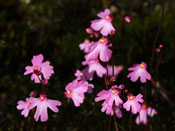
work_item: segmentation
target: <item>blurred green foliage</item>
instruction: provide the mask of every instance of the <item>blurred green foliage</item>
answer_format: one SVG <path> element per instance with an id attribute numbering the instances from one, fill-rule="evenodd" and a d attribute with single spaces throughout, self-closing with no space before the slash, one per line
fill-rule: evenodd
<path id="1" fill-rule="evenodd" d="M 97 93 L 105 87 L 103 80 L 95 77 L 93 81 L 95 88 L 93 94 L 87 94 L 85 101 L 79 108 L 75 108 L 71 100 L 66 100 L 63 92 L 66 84 L 74 79 L 74 73 L 77 68 L 82 69 L 81 63 L 84 59 L 84 55 L 79 49 L 78 45 L 88 37 L 84 29 L 90 26 L 90 21 L 96 18 L 96 14 L 106 8 L 110 8 L 114 13 L 114 24 L 116 28 L 116 33 L 114 39 L 115 64 L 121 64 L 125 63 L 125 67 L 124 71 L 119 77 L 123 77 L 127 89 L 131 90 L 135 93 L 141 92 L 143 88 L 140 91 L 140 86 L 146 86 L 138 83 L 131 83 L 126 77 L 128 67 L 136 63 L 143 61 L 150 63 L 152 52 L 152 48 L 155 36 L 160 20 L 162 0 L 157 0 L 137 1 L 132 11 L 128 12 L 133 1 L 127 0 L 95 0 L 91 1 L 85 0 L 10 0 L 0 0 L 0 89 L 0 131 L 10 130 L 9 131 L 18 130 L 22 131 L 29 130 L 35 131 L 36 130 L 85 131 L 99 131 L 107 129 L 109 117 L 100 111 L 102 103 L 95 103 L 94 99 Z M 150 105 L 158 110 L 158 115 L 151 119 L 152 129 L 155 131 L 166 130 L 175 130 L 175 107 L 174 100 L 175 90 L 174 86 L 175 84 L 174 77 L 175 57 L 174 53 L 175 49 L 175 12 L 175 1 L 167 1 L 165 8 L 165 14 L 162 23 L 161 28 L 156 47 L 160 44 L 164 44 L 163 53 L 163 57 L 159 67 L 157 80 L 161 88 L 165 91 L 172 102 L 171 104 L 156 90 L 148 83 L 147 87 L 150 94 L 148 98 Z M 25 66 L 31 64 L 32 56 L 42 53 L 46 59 L 48 59 L 54 67 L 55 74 L 52 76 L 48 86 L 48 98 L 61 100 L 63 104 L 60 108 L 60 112 L 55 114 L 49 111 L 49 119 L 46 123 L 34 122 L 33 116 L 34 112 L 31 112 L 29 118 L 24 118 L 16 108 L 17 101 L 21 99 L 23 100 L 29 96 L 30 91 L 35 90 L 39 91 L 41 87 L 39 84 L 35 84 L 30 80 L 30 76 L 24 76 Z M 119 130 L 123 129 L 127 130 L 129 125 L 129 112 L 124 111 L 126 115 L 121 119 L 117 119 Z M 131 23 L 124 23 L 123 32 L 123 36 L 124 48 L 122 48 L 121 39 L 121 24 L 123 16 L 130 14 L 132 15 Z M 157 53 L 154 60 L 153 67 L 151 71 L 152 76 L 155 76 L 155 67 L 161 54 Z M 132 125 L 133 130 L 140 130 L 146 127 L 140 126 L 136 126 L 135 121 L 135 116 L 133 116 Z M 115 130 L 113 120 L 111 117 L 111 130 Z M 119 78 L 116 83 L 121 85 L 121 78 Z M 124 50 L 125 58 L 122 54 Z"/>

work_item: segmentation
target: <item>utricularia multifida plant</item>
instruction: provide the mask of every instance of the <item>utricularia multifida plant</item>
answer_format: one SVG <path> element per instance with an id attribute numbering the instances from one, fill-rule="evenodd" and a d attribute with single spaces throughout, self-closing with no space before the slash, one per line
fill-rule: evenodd
<path id="1" fill-rule="evenodd" d="M 115 33 L 115 29 L 113 25 L 113 18 L 110 13 L 110 9 L 105 9 L 104 12 L 97 13 L 98 19 L 91 21 L 91 26 L 85 30 L 91 36 L 89 37 L 97 40 L 91 42 L 89 39 L 85 39 L 84 42 L 79 45 L 80 49 L 85 53 L 85 61 L 82 62 L 82 65 L 86 67 L 82 70 L 76 70 L 75 75 L 76 79 L 66 85 L 64 95 L 65 93 L 66 98 L 71 99 L 76 107 L 79 107 L 84 101 L 85 97 L 85 93 L 91 94 L 96 86 L 92 84 L 93 77 L 96 73 L 99 78 L 104 77 L 105 86 L 103 90 L 100 91 L 95 99 L 94 98 L 95 102 L 103 101 L 101 111 L 107 114 L 119 118 L 123 117 L 122 116 L 121 108 L 126 109 L 124 110 L 129 111 L 133 114 L 138 114 L 135 121 L 137 125 L 138 124 L 142 123 L 146 125 L 147 123 L 147 116 L 151 117 L 157 113 L 157 111 L 149 106 L 147 102 L 143 98 L 143 93 L 136 94 L 133 92 L 128 92 L 127 88 L 124 84 L 116 85 L 115 83 L 119 73 L 123 70 L 123 66 L 121 65 L 108 64 L 111 59 L 113 55 L 112 47 L 113 45 L 112 38 Z M 26 117 L 29 115 L 29 111 L 36 108 L 36 111 L 34 117 L 37 122 L 39 119 L 43 122 L 48 120 L 47 108 L 50 108 L 52 111 L 57 112 L 59 111 L 57 106 L 61 106 L 61 102 L 57 100 L 52 100 L 47 98 L 47 93 L 45 88 L 51 76 L 54 72 L 52 67 L 49 61 L 44 61 L 44 58 L 42 54 L 38 54 L 40 55 L 33 56 L 32 62 L 33 66 L 26 66 L 26 71 L 23 75 L 32 74 L 31 79 L 36 83 L 41 83 L 42 89 L 39 98 L 36 98 L 36 92 L 31 93 L 30 97 L 26 98 L 26 101 L 18 101 L 17 109 L 23 111 L 20 113 Z M 147 70 L 147 64 L 141 61 L 139 64 L 135 64 L 131 67 L 128 68 L 129 73 L 125 77 L 129 78 L 132 82 L 136 82 L 139 79 L 142 84 L 145 84 L 148 80 L 152 80 L 151 75 Z M 131 18 L 127 15 L 124 19 L 127 23 L 131 23 Z"/>

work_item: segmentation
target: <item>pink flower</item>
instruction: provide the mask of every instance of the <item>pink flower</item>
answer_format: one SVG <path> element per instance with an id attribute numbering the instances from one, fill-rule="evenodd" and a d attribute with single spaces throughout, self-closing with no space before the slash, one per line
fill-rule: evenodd
<path id="1" fill-rule="evenodd" d="M 61 105 L 61 102 L 57 100 L 55 100 L 47 99 L 46 95 L 42 94 L 41 93 L 39 98 L 30 97 L 32 98 L 30 98 L 31 100 L 31 106 L 30 104 L 29 109 L 31 109 L 35 107 L 35 106 L 37 107 L 34 117 L 37 122 L 40 116 L 42 122 L 47 121 L 48 119 L 48 113 L 47 108 L 50 108 L 53 112 L 57 112 L 60 110 L 56 107 Z"/>
<path id="2" fill-rule="evenodd" d="M 102 109 L 101 110 L 102 112 L 106 112 L 107 115 L 112 115 L 110 116 L 114 115 L 115 112 L 115 115 L 119 118 L 121 118 L 122 117 L 121 106 L 122 105 L 118 106 L 114 106 L 116 105 L 110 106 L 105 102 L 102 104 Z"/>
<path id="3" fill-rule="evenodd" d="M 116 116 L 120 118 L 122 117 L 122 114 L 120 108 L 121 108 L 121 104 L 123 104 L 123 102 L 121 98 L 119 97 L 121 86 L 120 86 L 115 85 L 110 88 L 112 89 L 107 90 L 103 90 L 97 94 L 97 97 L 95 98 L 95 102 L 102 101 L 100 100 L 105 100 L 103 104 L 102 103 L 102 107 L 101 111 L 104 112 L 106 111 L 106 114 L 111 115 L 113 115 L 115 111 Z"/>
<path id="4" fill-rule="evenodd" d="M 133 114 L 135 114 L 139 112 L 141 108 L 141 104 L 140 106 L 139 102 L 142 103 L 143 103 L 143 98 L 142 100 L 143 95 L 142 94 L 138 94 L 136 97 L 132 95 L 128 95 L 128 100 L 123 104 L 123 108 L 127 110 L 127 111 L 131 110 Z"/>
<path id="5" fill-rule="evenodd" d="M 111 22 L 112 22 L 112 17 L 110 15 L 110 11 L 109 9 L 105 9 L 105 11 L 103 12 L 98 13 L 97 16 L 101 18 L 96 20 L 91 21 L 91 28 L 96 31 L 100 31 L 100 33 L 104 36 L 108 36 L 106 35 L 111 34 L 115 32 L 115 30 Z"/>
<path id="6" fill-rule="evenodd" d="M 30 98 L 26 98 L 26 101 L 21 101 L 23 100 L 18 101 L 17 109 L 19 110 L 23 110 L 21 113 L 21 115 L 24 115 L 24 117 L 27 117 L 29 113 L 30 109 L 29 106 L 31 105 L 31 101 Z"/>
<path id="7" fill-rule="evenodd" d="M 141 124 L 142 123 L 146 125 L 147 123 L 147 115 L 151 117 L 153 117 L 153 115 L 157 114 L 157 111 L 156 110 L 146 106 L 145 102 L 144 105 L 143 103 L 140 111 L 139 114 L 136 119 L 136 124 Z"/>
<path id="8" fill-rule="evenodd" d="M 130 23 L 131 21 L 131 17 L 127 16 L 124 18 L 127 23 Z"/>
<path id="9" fill-rule="evenodd" d="M 129 71 L 133 71 L 127 75 L 128 79 L 129 77 L 131 81 L 136 82 L 139 77 L 140 77 L 140 81 L 143 83 L 145 83 L 147 78 L 149 81 L 151 79 L 151 75 L 147 72 L 146 67 L 147 69 L 147 64 L 143 62 L 141 64 L 137 64 L 132 67 L 128 68 Z"/>
<path id="10" fill-rule="evenodd" d="M 74 104 L 76 107 L 80 106 L 81 103 L 83 103 L 84 97 L 84 93 L 87 92 L 88 88 L 89 85 L 85 82 L 83 81 L 76 81 L 78 80 L 71 82 L 66 86 L 65 90 L 66 90 L 65 94 L 67 98 L 71 98 L 73 100 Z"/>
<path id="11" fill-rule="evenodd" d="M 110 65 L 107 65 L 107 71 L 106 75 L 109 76 L 113 76 L 117 77 L 119 73 L 123 70 L 123 66 L 122 65 L 116 66 L 114 64 L 114 67 Z M 114 74 L 113 75 L 113 70 L 114 70 Z M 114 68 L 114 69 L 113 69 L 113 68 Z"/>
<path id="12" fill-rule="evenodd" d="M 81 71 L 80 70 L 76 70 L 75 76 L 77 77 L 77 80 L 86 80 L 84 81 L 89 80 L 93 80 L 93 78 L 94 72 L 89 73 L 88 70 L 89 72 L 89 67 L 87 67 Z"/>
<path id="13" fill-rule="evenodd" d="M 50 64 L 50 62 L 48 61 L 43 62 L 43 55 L 41 54 L 39 55 L 33 56 L 32 63 L 34 65 L 30 66 L 26 66 L 26 72 L 23 74 L 26 75 L 32 73 L 31 80 L 34 80 L 35 83 L 40 83 L 41 81 L 39 80 L 42 80 L 42 74 L 46 80 L 50 79 L 50 76 L 54 73 L 53 68 Z"/>
<path id="14" fill-rule="evenodd" d="M 90 41 L 88 40 L 90 39 L 85 39 L 84 42 L 79 45 L 80 49 L 84 51 L 86 53 L 88 53 L 90 49 L 91 44 L 92 45 Z"/>
<path id="15" fill-rule="evenodd" d="M 91 73 L 95 71 L 96 71 L 96 72 L 99 77 L 103 77 L 104 74 L 106 74 L 106 69 L 100 64 L 98 59 L 90 61 L 85 61 L 81 63 L 84 65 L 89 65 L 89 69 L 88 72 Z"/>
<path id="16" fill-rule="evenodd" d="M 108 40 L 106 38 L 102 38 L 98 41 L 93 43 L 94 46 L 92 47 L 90 51 L 85 57 L 86 60 L 93 60 L 98 58 L 99 55 L 100 60 L 104 62 L 110 61 L 108 60 L 110 59 L 112 55 L 112 52 L 109 48 L 108 50 L 109 45 L 106 44 L 108 44 Z"/>
<path id="17" fill-rule="evenodd" d="M 113 106 L 114 103 L 116 106 L 122 105 L 120 104 L 123 104 L 123 102 L 121 98 L 119 97 L 120 91 L 120 85 L 118 89 L 117 85 L 115 85 L 111 87 L 112 88 L 106 91 L 107 90 L 103 90 L 96 95 L 99 96 L 95 98 L 96 103 L 97 102 L 103 100 L 105 100 L 105 103 L 109 106 Z"/>

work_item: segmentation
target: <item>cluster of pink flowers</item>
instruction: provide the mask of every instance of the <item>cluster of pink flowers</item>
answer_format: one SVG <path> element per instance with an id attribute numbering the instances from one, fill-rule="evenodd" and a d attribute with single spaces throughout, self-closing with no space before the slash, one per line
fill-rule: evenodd
<path id="1" fill-rule="evenodd" d="M 30 114 L 29 113 L 30 110 L 35 108 L 36 106 L 36 111 L 34 117 L 36 121 L 38 121 L 40 116 L 41 121 L 43 122 L 48 120 L 48 113 L 47 108 L 50 108 L 53 112 L 57 112 L 59 111 L 57 107 L 57 106 L 61 106 L 61 102 L 57 100 L 54 100 L 48 99 L 46 93 L 44 89 L 43 90 L 42 94 L 41 92 L 39 98 L 35 98 L 34 96 L 38 95 L 35 93 L 31 93 L 31 96 L 27 98 L 26 97 L 26 101 L 19 100 L 18 103 L 17 108 L 18 110 L 22 110 L 21 115 L 25 115 L 23 116 L 26 117 Z M 43 88 L 45 88 L 44 85 L 46 85 L 52 74 L 54 73 L 53 66 L 51 66 L 49 61 L 44 61 L 44 58 L 42 54 L 38 54 L 40 55 L 33 56 L 32 63 L 34 65 L 30 66 L 26 66 L 26 72 L 23 74 L 26 75 L 32 73 L 31 80 L 34 80 L 35 83 L 41 83 Z"/>
<path id="2" fill-rule="evenodd" d="M 71 99 L 76 107 L 79 107 L 84 101 L 85 97 L 85 93 L 89 94 L 93 92 L 94 85 L 88 82 L 93 80 L 95 72 L 99 78 L 104 77 L 107 82 L 107 84 L 105 80 L 106 89 L 100 91 L 95 99 L 95 103 L 103 100 L 101 111 L 106 113 L 108 115 L 114 115 L 121 119 L 122 115 L 121 108 L 127 111 L 131 111 L 132 114 L 140 113 L 136 119 L 136 124 L 141 124 L 139 123 L 147 124 L 147 115 L 151 117 L 156 114 L 158 114 L 156 110 L 149 107 L 148 108 L 143 99 L 143 95 L 139 93 L 138 95 L 134 95 L 126 90 L 126 87 L 122 84 L 118 86 L 114 84 L 119 74 L 124 68 L 122 65 L 109 65 L 108 63 L 112 56 L 112 50 L 110 49 L 113 43 L 111 43 L 109 35 L 115 35 L 115 29 L 112 24 L 113 18 L 110 13 L 110 9 L 106 9 L 96 15 L 100 18 L 92 21 L 90 27 L 85 30 L 91 37 L 95 37 L 97 40 L 92 42 L 88 39 L 85 39 L 84 42 L 79 45 L 80 50 L 84 51 L 85 55 L 84 58 L 86 59 L 82 63 L 83 66 L 87 66 L 84 69 L 80 70 L 77 69 L 74 75 L 76 78 L 71 82 L 66 85 L 64 95 L 65 93 L 66 98 Z M 54 112 L 59 112 L 57 106 L 61 106 L 61 101 L 48 99 L 44 86 L 47 85 L 49 79 L 54 72 L 52 67 L 49 61 L 44 61 L 43 55 L 41 54 L 33 57 L 32 62 L 33 66 L 26 66 L 26 72 L 23 74 L 26 75 L 32 73 L 31 78 L 36 83 L 41 83 L 43 90 L 39 97 L 37 98 L 33 95 L 27 98 L 26 97 L 26 101 L 18 101 L 17 109 L 23 111 L 20 113 L 26 117 L 29 115 L 29 111 L 36 108 L 36 111 L 34 117 L 37 122 L 40 116 L 41 121 L 47 121 L 48 115 L 47 108 L 49 108 Z M 139 64 L 135 64 L 133 67 L 129 67 L 128 70 L 131 71 L 127 76 L 132 82 L 136 82 L 140 78 L 141 83 L 145 83 L 149 80 L 151 80 L 151 76 L 147 69 L 147 65 L 144 61 Z M 129 23 L 130 21 L 130 16 L 125 17 L 125 21 Z M 111 78 L 115 79 L 113 82 Z"/>
<path id="3" fill-rule="evenodd" d="M 105 67 L 102 66 L 102 63 L 108 62 L 112 56 L 112 51 L 109 49 L 112 45 L 109 38 L 108 39 L 108 35 L 114 35 L 115 31 L 115 30 L 112 24 L 113 19 L 110 13 L 110 9 L 105 9 L 105 11 L 98 14 L 96 15 L 101 18 L 96 20 L 91 21 L 91 26 L 89 30 L 91 29 L 91 33 L 87 32 L 91 35 L 90 37 L 96 36 L 92 34 L 95 33 L 93 32 L 98 33 L 97 31 L 99 31 L 102 35 L 101 39 L 95 42 L 92 42 L 88 41 L 88 44 L 84 43 L 83 42 L 83 46 L 87 48 L 84 52 L 88 54 L 85 55 L 85 61 L 81 63 L 84 65 L 88 65 L 89 71 L 90 73 L 95 72 L 96 72 L 97 76 L 102 77 L 108 78 L 115 77 L 115 79 L 122 70 L 123 70 L 123 66 L 122 65 L 118 66 L 112 65 L 113 66 L 108 65 Z M 125 90 L 124 85 L 116 86 L 118 85 L 113 85 L 113 82 L 109 82 L 108 84 L 107 82 L 108 89 L 110 84 L 111 88 L 109 89 L 100 91 L 95 99 L 95 102 L 100 102 L 98 101 L 104 100 L 101 111 L 104 112 L 109 115 L 113 115 L 115 114 L 118 118 L 122 118 L 121 108 L 123 108 L 127 111 L 131 111 L 132 114 L 143 114 L 143 105 L 142 103 L 144 102 L 142 93 L 135 96 L 131 93 L 127 92 L 127 90 Z M 127 76 L 133 82 L 135 82 L 140 78 L 141 83 L 146 83 L 147 80 L 151 80 L 151 76 L 148 72 L 147 69 L 147 65 L 144 61 L 139 64 L 135 64 L 133 67 L 129 67 L 128 70 L 131 71 Z M 142 122 L 142 119 L 146 119 L 146 115 L 140 115 L 140 119 L 138 123 L 138 119 L 137 117 L 136 123 L 138 124 Z M 131 17 L 127 16 L 124 18 L 125 22 L 130 23 L 131 21 Z M 82 48 L 82 43 L 79 49 L 84 50 L 84 48 Z M 125 98 L 126 95 L 128 100 L 124 102 Z M 153 108 L 153 114 L 156 114 L 156 112 Z M 147 114 L 152 117 L 153 115 L 152 115 Z M 144 124 L 146 124 L 145 120 L 144 120 Z M 110 80 L 112 79 L 107 79 Z"/>

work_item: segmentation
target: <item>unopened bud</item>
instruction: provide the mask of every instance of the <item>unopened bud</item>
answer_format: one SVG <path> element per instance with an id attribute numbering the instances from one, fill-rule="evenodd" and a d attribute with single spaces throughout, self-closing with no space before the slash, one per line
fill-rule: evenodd
<path id="1" fill-rule="evenodd" d="M 115 31 L 113 29 L 110 34 L 113 35 L 115 34 Z"/>
<path id="2" fill-rule="evenodd" d="M 86 28 L 86 32 L 89 34 L 93 34 L 93 32 L 92 28 L 88 27 L 90 28 Z"/>
<path id="3" fill-rule="evenodd" d="M 98 32 L 94 32 L 94 35 L 97 39 L 99 37 L 99 33 Z"/>
<path id="4" fill-rule="evenodd" d="M 44 80 L 46 79 L 42 80 L 42 84 L 45 85 L 49 84 L 48 83 L 48 80 Z"/>
<path id="5" fill-rule="evenodd" d="M 37 91 L 31 91 L 30 93 L 30 97 L 36 97 L 37 95 Z"/>
<path id="6" fill-rule="evenodd" d="M 163 45 L 161 44 L 160 43 L 159 48 L 163 48 Z"/>
<path id="7" fill-rule="evenodd" d="M 127 16 L 124 18 L 125 22 L 130 23 L 131 21 L 131 17 Z"/>
<path id="8" fill-rule="evenodd" d="M 116 77 L 114 76 L 113 75 L 110 79 L 111 82 L 115 82 L 116 81 Z"/>

